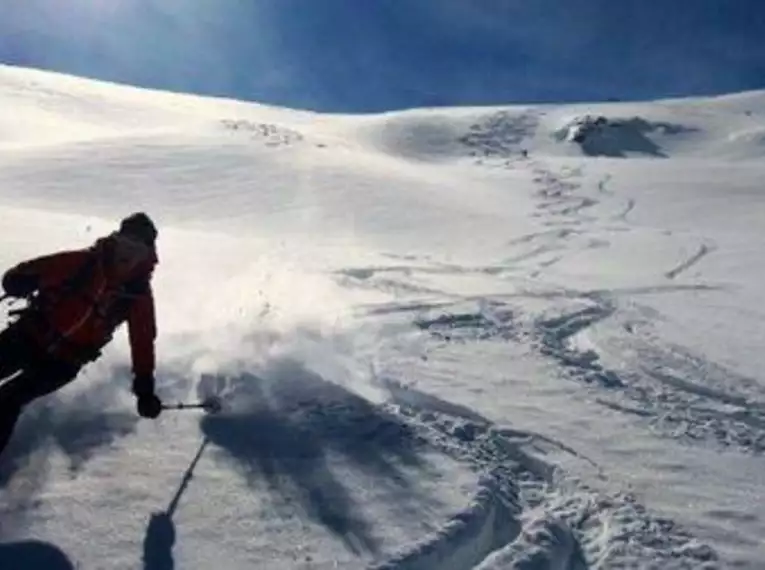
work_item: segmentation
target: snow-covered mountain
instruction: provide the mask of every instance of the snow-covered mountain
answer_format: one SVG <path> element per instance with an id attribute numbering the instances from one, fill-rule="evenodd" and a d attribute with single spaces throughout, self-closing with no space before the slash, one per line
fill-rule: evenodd
<path id="1" fill-rule="evenodd" d="M 20 68 L 0 67 L 0 268 L 46 252 L 88 245 L 131 211 L 146 210 L 160 223 L 160 261 L 155 280 L 159 326 L 159 392 L 168 403 L 217 394 L 226 405 L 220 414 L 168 410 L 157 421 L 139 420 L 133 410 L 124 334 L 73 384 L 28 409 L 0 463 L 0 568 L 181 568 L 370 568 L 397 570 L 676 568 L 762 568 L 765 557 L 765 366 L 762 252 L 765 245 L 765 91 L 702 99 L 586 105 L 427 109 L 362 116 L 316 114 L 241 102 L 155 92 Z"/>

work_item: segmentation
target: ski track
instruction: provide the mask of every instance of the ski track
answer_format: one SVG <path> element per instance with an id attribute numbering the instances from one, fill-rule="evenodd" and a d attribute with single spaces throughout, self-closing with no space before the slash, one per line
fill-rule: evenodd
<path id="1" fill-rule="evenodd" d="M 575 341 L 577 334 L 619 315 L 621 308 L 614 292 L 600 291 L 580 292 L 572 291 L 563 295 L 571 301 L 589 306 L 551 318 L 537 318 L 533 330 L 526 333 L 525 338 L 537 338 L 535 345 L 541 353 L 554 359 L 569 378 L 615 391 L 622 402 L 600 400 L 604 405 L 646 418 L 650 418 L 653 428 L 663 435 L 693 441 L 712 441 L 747 452 L 761 453 L 765 448 L 765 416 L 761 405 L 751 405 L 745 398 L 707 387 L 691 379 L 701 371 L 703 378 L 710 370 L 719 369 L 716 365 L 686 354 L 667 369 L 667 362 L 672 360 L 670 353 L 662 347 L 653 345 L 643 351 L 645 362 L 632 362 L 618 370 L 607 368 L 597 347 L 579 348 Z M 552 260 L 542 261 L 529 275 L 537 278 L 545 268 L 562 260 L 570 248 L 569 240 L 573 235 L 584 236 L 588 230 L 582 223 L 595 221 L 581 215 L 582 210 L 596 207 L 600 201 L 591 196 L 575 196 L 583 187 L 577 180 L 583 176 L 582 168 L 565 168 L 557 173 L 540 161 L 528 164 L 538 188 L 539 208 L 548 215 L 547 225 L 575 224 L 580 227 L 532 233 L 512 241 L 508 245 L 515 246 L 527 244 L 542 238 L 546 240 L 544 250 L 562 252 Z M 705 241 L 695 253 L 663 275 L 672 281 L 688 271 L 717 248 Z M 612 177 L 608 173 L 597 182 L 597 193 L 603 196 L 615 196 L 609 187 Z M 657 286 L 631 290 L 622 290 L 620 296 L 662 292 Z M 614 218 L 627 224 L 627 217 L 637 204 L 631 197 L 624 210 Z M 517 340 L 525 335 L 508 335 L 506 331 L 502 336 L 508 340 Z M 531 257 L 544 251 L 542 246 L 530 251 Z M 733 411 L 721 409 L 720 405 L 736 407 Z M 631 341 L 627 340 L 621 350 L 626 352 Z M 704 406 L 703 400 L 711 401 L 713 406 Z M 701 291 L 704 284 L 690 287 Z M 613 360 L 622 361 L 621 352 Z M 508 262 L 517 261 L 517 257 L 504 260 Z M 735 375 L 726 370 L 722 374 Z"/>
<path id="2" fill-rule="evenodd" d="M 664 274 L 669 279 L 674 279 L 695 265 L 714 250 L 714 247 L 705 243 L 700 246 L 697 252 L 674 268 Z"/>
<path id="3" fill-rule="evenodd" d="M 615 216 L 614 219 L 625 222 L 627 221 L 627 217 L 633 210 L 636 204 L 634 199 L 630 198 L 627 203 L 624 210 Z"/>
<path id="4" fill-rule="evenodd" d="M 643 418 L 658 435 L 681 440 L 689 444 L 701 444 L 712 441 L 726 448 L 757 454 L 765 452 L 765 393 L 762 402 L 753 401 L 748 397 L 731 393 L 729 388 L 711 388 L 710 383 L 722 386 L 734 380 L 736 385 L 753 386 L 755 382 L 681 348 L 655 344 L 646 339 L 630 335 L 628 339 L 616 337 L 605 347 L 589 344 L 585 349 L 579 346 L 577 336 L 603 324 L 610 330 L 630 330 L 633 326 L 628 321 L 623 325 L 612 293 L 589 292 L 549 299 L 558 316 L 536 317 L 525 313 L 522 307 L 484 299 L 474 312 L 461 309 L 450 311 L 448 306 L 432 307 L 441 315 L 434 318 L 416 318 L 414 324 L 440 341 L 464 343 L 491 340 L 525 343 L 556 363 L 562 377 L 589 386 L 597 386 L 606 391 L 598 401 L 604 406 Z M 575 308 L 566 312 L 560 303 L 571 303 Z M 612 360 L 621 364 L 611 367 L 606 363 Z"/>
<path id="5" fill-rule="evenodd" d="M 534 267 L 530 268 L 528 275 L 533 278 L 537 278 L 548 268 L 565 259 L 566 254 L 577 251 L 581 244 L 572 238 L 586 238 L 589 231 L 587 225 L 596 222 L 597 218 L 584 213 L 599 206 L 603 196 L 610 197 L 613 193 L 606 188 L 611 176 L 606 176 L 597 183 L 597 191 L 591 195 L 581 195 L 585 188 L 582 182 L 584 171 L 582 167 L 565 167 L 556 171 L 541 161 L 533 160 L 527 166 L 537 187 L 534 196 L 538 199 L 537 212 L 531 216 L 542 219 L 542 224 L 554 229 L 531 233 L 509 241 L 508 245 L 512 247 L 525 246 L 542 239 L 546 242 L 525 253 L 506 258 L 502 264 L 511 264 L 531 259 L 550 252 L 560 252 L 551 259 L 543 259 Z M 587 247 L 609 247 L 610 241 L 597 237 L 589 240 Z"/>
<path id="6" fill-rule="evenodd" d="M 597 567 L 632 568 L 637 556 L 666 568 L 717 568 L 717 554 L 669 521 L 653 517 L 629 495 L 604 495 L 581 485 L 572 494 L 570 482 L 564 482 L 557 468 L 524 450 L 531 442 L 544 442 L 574 453 L 571 449 L 534 434 L 499 428 L 469 409 L 420 392 L 377 374 L 376 381 L 390 392 L 389 409 L 408 420 L 416 433 L 432 447 L 454 458 L 472 465 L 483 474 L 480 485 L 464 510 L 458 513 L 431 536 L 384 561 L 370 566 L 370 570 L 497 570 L 511 568 L 519 570 L 584 570 Z"/>
<path id="7" fill-rule="evenodd" d="M 541 333 L 541 340 L 540 349 L 542 353 L 553 358 L 572 376 L 587 383 L 596 383 L 607 388 L 623 387 L 624 383 L 618 375 L 612 371 L 604 369 L 596 352 L 592 350 L 581 351 L 576 349 L 569 341 L 580 332 L 612 316 L 616 310 L 615 304 L 605 297 L 592 297 L 596 300 L 592 305 L 574 312 L 550 319 L 544 319 L 537 322 L 536 327 Z"/>
<path id="8" fill-rule="evenodd" d="M 528 343 L 542 355 L 553 360 L 565 378 L 608 390 L 608 397 L 598 399 L 605 406 L 645 419 L 656 433 L 664 437 L 680 438 L 690 443 L 710 441 L 747 452 L 761 453 L 765 449 L 764 418 L 759 407 L 752 408 L 745 400 L 704 386 L 691 378 L 701 370 L 715 369 L 712 363 L 690 365 L 691 359 L 675 359 L 672 369 L 666 370 L 670 355 L 660 346 L 647 346 L 642 349 L 643 358 L 615 367 L 606 366 L 600 346 L 581 348 L 577 342 L 578 335 L 603 324 L 614 329 L 611 320 L 630 337 L 623 348 L 617 341 L 605 351 L 617 351 L 610 360 L 623 361 L 622 353 L 633 341 L 629 322 L 624 322 L 620 297 L 715 289 L 707 284 L 665 286 L 660 285 L 610 290 L 579 291 L 562 288 L 548 292 L 526 292 L 490 298 L 472 298 L 425 288 L 419 290 L 439 300 L 429 305 L 414 305 L 411 310 L 425 312 L 429 309 L 439 309 L 441 316 L 432 320 L 417 318 L 414 324 L 444 342 L 469 342 L 491 339 Z M 420 273 L 501 275 L 518 269 L 517 264 L 534 261 L 526 275 L 536 277 L 547 268 L 563 260 L 568 251 L 576 251 L 570 244 L 571 238 L 586 236 L 587 228 L 557 227 L 549 230 L 533 232 L 508 241 L 508 246 L 527 250 L 505 258 L 495 266 L 463 267 L 454 265 L 406 266 L 347 271 L 369 287 L 385 287 L 387 280 L 371 280 L 375 272 L 399 272 L 410 282 Z M 555 223 L 580 219 L 580 208 L 567 206 L 574 203 L 591 208 L 599 203 L 595 199 L 570 195 L 582 187 L 575 181 L 583 174 L 581 169 L 572 168 L 556 173 L 539 163 L 530 161 L 527 165 L 540 187 L 536 193 L 544 208 L 562 204 L 568 205 L 549 217 L 561 217 Z M 526 324 L 520 325 L 523 308 L 509 305 L 514 297 L 548 299 L 556 315 L 524 315 Z M 714 250 L 714 246 L 704 242 L 695 254 L 664 275 L 674 280 Z M 476 311 L 449 313 L 449 304 L 463 305 L 473 301 L 480 306 Z M 609 176 L 598 182 L 597 191 L 604 193 Z M 410 310 L 401 304 L 393 304 L 389 310 L 393 312 Z M 405 293 L 405 280 L 396 284 L 398 293 Z M 630 199 L 622 218 L 634 207 L 634 200 Z M 737 407 L 732 412 L 720 406 Z M 703 400 L 711 401 L 713 405 L 705 406 Z M 362 286 L 358 281 L 347 285 Z"/>
<path id="9" fill-rule="evenodd" d="M 611 175 L 606 175 L 599 181 L 597 186 L 598 190 L 601 194 L 614 194 L 608 187 L 611 180 Z"/>
<path id="10" fill-rule="evenodd" d="M 521 156 L 523 151 L 522 144 L 527 138 L 533 137 L 539 125 L 540 114 L 538 112 L 516 113 L 505 111 L 499 111 L 489 116 L 482 121 L 469 126 L 469 131 L 457 140 L 467 148 L 471 157 L 477 158 L 476 164 L 484 164 L 481 158 L 492 158 L 509 159 Z M 510 162 L 505 165 L 510 166 Z"/>
<path id="11" fill-rule="evenodd" d="M 657 568 L 719 568 L 716 553 L 665 519 L 654 519 L 629 496 L 600 497 L 585 490 L 580 494 L 558 494 L 556 468 L 528 454 L 511 438 L 469 410 L 461 409 L 389 381 L 387 385 L 399 413 L 412 418 L 436 448 L 482 467 L 486 475 L 467 509 L 452 519 L 430 539 L 373 568 L 377 570 L 497 570 L 501 568 L 573 570 L 635 567 L 627 552 Z M 390 312 L 438 313 L 437 317 L 416 317 L 415 326 L 442 342 L 477 342 L 497 340 L 527 344 L 555 362 L 564 377 L 605 390 L 604 397 L 596 399 L 603 406 L 635 417 L 663 437 L 681 438 L 690 444 L 712 440 L 724 446 L 755 453 L 765 450 L 765 407 L 753 406 L 747 399 L 691 381 L 694 369 L 715 370 L 714 364 L 675 351 L 675 373 L 665 371 L 672 357 L 662 346 L 646 345 L 635 360 L 617 369 L 606 366 L 608 351 L 596 344 L 581 348 L 577 337 L 597 327 L 617 328 L 631 336 L 635 326 L 623 318 L 619 296 L 705 289 L 705 285 L 671 288 L 656 285 L 623 290 L 559 291 L 548 295 L 555 314 L 524 315 L 524 308 L 503 303 L 498 297 L 474 300 L 479 305 L 476 311 L 450 311 L 449 301 L 388 308 Z M 530 163 L 538 187 L 539 209 L 556 228 L 527 234 L 506 243 L 513 248 L 530 246 L 528 250 L 503 259 L 502 268 L 557 250 L 563 252 L 547 265 L 563 259 L 571 237 L 588 233 L 585 227 L 571 227 L 594 221 L 581 213 L 600 204 L 594 197 L 574 195 L 580 188 L 581 169 L 570 169 L 558 174 L 537 163 Z M 705 242 L 694 255 L 664 274 L 669 280 L 680 276 L 714 249 Z M 615 543 L 604 546 L 603 534 L 615 512 L 616 520 L 628 521 L 629 532 L 616 532 Z M 601 196 L 613 196 L 608 175 L 596 184 Z M 616 219 L 625 223 L 636 202 L 631 198 Z M 502 154 L 506 147 L 481 140 L 491 153 Z M 545 266 L 544 260 L 530 274 L 538 274 Z M 682 431 L 676 416 L 682 409 Z M 452 301 L 462 307 L 468 298 Z M 736 409 L 723 411 L 718 404 Z"/>

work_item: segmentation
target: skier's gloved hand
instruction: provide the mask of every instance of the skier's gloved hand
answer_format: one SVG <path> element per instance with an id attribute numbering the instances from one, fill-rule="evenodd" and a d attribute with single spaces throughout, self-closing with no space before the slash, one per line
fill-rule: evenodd
<path id="1" fill-rule="evenodd" d="M 137 398 L 137 412 L 143 417 L 153 419 L 159 416 L 162 410 L 162 404 L 155 392 L 155 380 L 153 375 L 135 375 L 133 382 L 133 392 Z"/>
<path id="2" fill-rule="evenodd" d="M 158 417 L 162 410 L 162 403 L 158 397 L 154 394 L 150 394 L 148 395 L 138 396 L 137 401 L 137 410 L 140 416 L 145 418 L 154 419 Z"/>
<path id="3" fill-rule="evenodd" d="M 39 281 L 37 276 L 17 272 L 10 270 L 4 274 L 2 281 L 2 286 L 4 290 L 9 296 L 16 297 L 27 297 L 33 293 L 39 286 Z"/>

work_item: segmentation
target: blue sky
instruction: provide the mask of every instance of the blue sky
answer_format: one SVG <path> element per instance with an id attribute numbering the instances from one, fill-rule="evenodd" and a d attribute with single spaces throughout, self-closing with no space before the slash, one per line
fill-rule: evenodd
<path id="1" fill-rule="evenodd" d="M 371 0 L 0 0 L 0 62 L 55 70 L 138 85 L 239 98 L 286 106 L 340 112 L 361 112 L 433 105 L 462 105 L 647 98 L 722 93 L 765 87 L 765 0 Z"/>

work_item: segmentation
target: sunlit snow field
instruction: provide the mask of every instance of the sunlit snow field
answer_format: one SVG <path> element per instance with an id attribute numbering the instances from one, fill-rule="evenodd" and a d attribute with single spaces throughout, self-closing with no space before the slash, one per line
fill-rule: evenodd
<path id="1" fill-rule="evenodd" d="M 158 321 L 158 391 L 169 404 L 217 394 L 225 404 L 221 414 L 168 410 L 157 421 L 139 420 L 133 408 L 126 337 L 119 333 L 102 360 L 88 367 L 78 381 L 28 409 L 0 463 L 0 568 L 280 569 L 371 568 L 394 570 L 685 568 L 763 568 L 765 557 L 765 366 L 762 251 L 765 245 L 765 93 L 629 104 L 427 109 L 372 115 L 330 115 L 143 90 L 11 67 L 0 67 L 0 268 L 50 251 L 87 246 L 133 211 L 146 210 L 161 228 L 155 286 Z"/>

